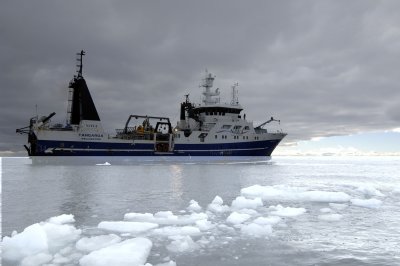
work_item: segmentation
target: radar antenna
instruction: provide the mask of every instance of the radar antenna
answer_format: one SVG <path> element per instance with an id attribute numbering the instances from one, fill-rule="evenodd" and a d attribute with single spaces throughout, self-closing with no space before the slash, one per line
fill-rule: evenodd
<path id="1" fill-rule="evenodd" d="M 185 102 L 188 103 L 189 103 L 189 95 L 191 94 L 186 94 L 184 95 L 185 97 Z"/>

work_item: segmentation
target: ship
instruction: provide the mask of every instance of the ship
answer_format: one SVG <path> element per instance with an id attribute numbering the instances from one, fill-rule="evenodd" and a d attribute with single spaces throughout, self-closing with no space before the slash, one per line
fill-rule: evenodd
<path id="1" fill-rule="evenodd" d="M 232 100 L 228 103 L 220 103 L 220 89 L 212 89 L 215 76 L 207 71 L 201 84 L 203 97 L 202 103 L 196 104 L 191 102 L 188 93 L 180 105 L 180 116 L 176 126 L 172 126 L 170 119 L 164 116 L 157 116 L 130 114 L 122 129 L 116 129 L 115 134 L 107 134 L 103 129 L 99 115 L 83 75 L 83 57 L 86 52 L 82 50 L 77 55 L 77 73 L 69 83 L 67 118 L 65 123 L 52 123 L 51 119 L 55 116 L 55 111 L 46 116 L 35 116 L 30 118 L 28 126 L 16 129 L 17 133 L 28 135 L 28 141 L 24 146 L 30 157 L 39 156 L 270 156 L 279 143 L 287 134 L 280 129 L 275 130 L 267 129 L 267 125 L 272 122 L 281 122 L 273 117 L 254 127 L 253 122 L 246 120 L 246 114 L 242 114 L 243 109 L 238 100 L 238 83 L 232 85 Z"/>

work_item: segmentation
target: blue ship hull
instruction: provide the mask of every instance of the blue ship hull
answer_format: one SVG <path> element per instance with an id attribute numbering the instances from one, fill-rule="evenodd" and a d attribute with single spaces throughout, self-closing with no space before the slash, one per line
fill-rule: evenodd
<path id="1" fill-rule="evenodd" d="M 273 151 L 280 141 L 280 139 L 272 140 L 248 142 L 231 143 L 209 144 L 175 144 L 174 149 L 169 152 L 158 152 L 154 150 L 154 144 L 140 144 L 122 143 L 100 142 L 86 142 L 64 141 L 56 141 L 38 140 L 36 144 L 36 149 L 35 156 L 270 156 Z"/>

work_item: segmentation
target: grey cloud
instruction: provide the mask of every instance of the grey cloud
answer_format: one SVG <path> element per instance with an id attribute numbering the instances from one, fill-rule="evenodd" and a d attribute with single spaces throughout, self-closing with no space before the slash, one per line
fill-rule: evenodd
<path id="1" fill-rule="evenodd" d="M 15 128 L 24 126 L 35 111 L 36 103 L 40 113 L 57 112 L 57 120 L 65 120 L 67 91 L 68 83 L 75 71 L 74 53 L 85 48 L 84 73 L 106 130 L 121 127 L 129 113 L 140 113 L 169 116 L 175 121 L 178 116 L 178 105 L 185 93 L 190 93 L 192 100 L 198 101 L 200 96 L 199 82 L 205 68 L 217 75 L 215 86 L 220 87 L 229 102 L 230 85 L 239 81 L 239 96 L 248 118 L 259 124 L 272 115 L 282 120 L 282 127 L 289 133 L 287 142 L 309 139 L 313 137 L 352 134 L 360 131 L 381 130 L 399 127 L 398 104 L 400 100 L 399 84 L 400 20 L 400 4 L 396 1 L 309 1 L 140 1 L 86 1 L 82 2 L 74 1 L 11 1 L 3 3 L 0 12 L 0 32 L 1 88 L 0 149 L 17 149 L 25 140 L 15 134 Z"/>

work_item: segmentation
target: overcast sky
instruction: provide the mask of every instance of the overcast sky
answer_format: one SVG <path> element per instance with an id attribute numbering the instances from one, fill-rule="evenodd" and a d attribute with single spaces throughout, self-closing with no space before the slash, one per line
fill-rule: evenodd
<path id="1" fill-rule="evenodd" d="M 354 134 L 364 132 L 391 130 L 400 126 L 400 1 L 319 1 L 288 1 L 227 1 L 39 1 L 2 1 L 0 11 L 0 79 L 1 83 L 0 150 L 20 150 L 26 139 L 16 134 L 14 129 L 27 125 L 30 117 L 34 116 L 36 103 L 40 114 L 58 113 L 53 121 L 66 121 L 68 83 L 75 73 L 75 53 L 82 49 L 86 51 L 83 71 L 105 129 L 110 132 L 123 126 L 129 114 L 167 115 L 176 123 L 179 115 L 179 104 L 183 99 L 183 95 L 189 93 L 192 101 L 199 102 L 201 90 L 198 86 L 206 68 L 216 76 L 215 87 L 221 88 L 223 101 L 230 102 L 230 86 L 235 82 L 239 82 L 239 101 L 245 109 L 247 119 L 260 123 L 272 116 L 282 120 L 281 127 L 289 133 L 286 143 L 320 137 Z"/>

